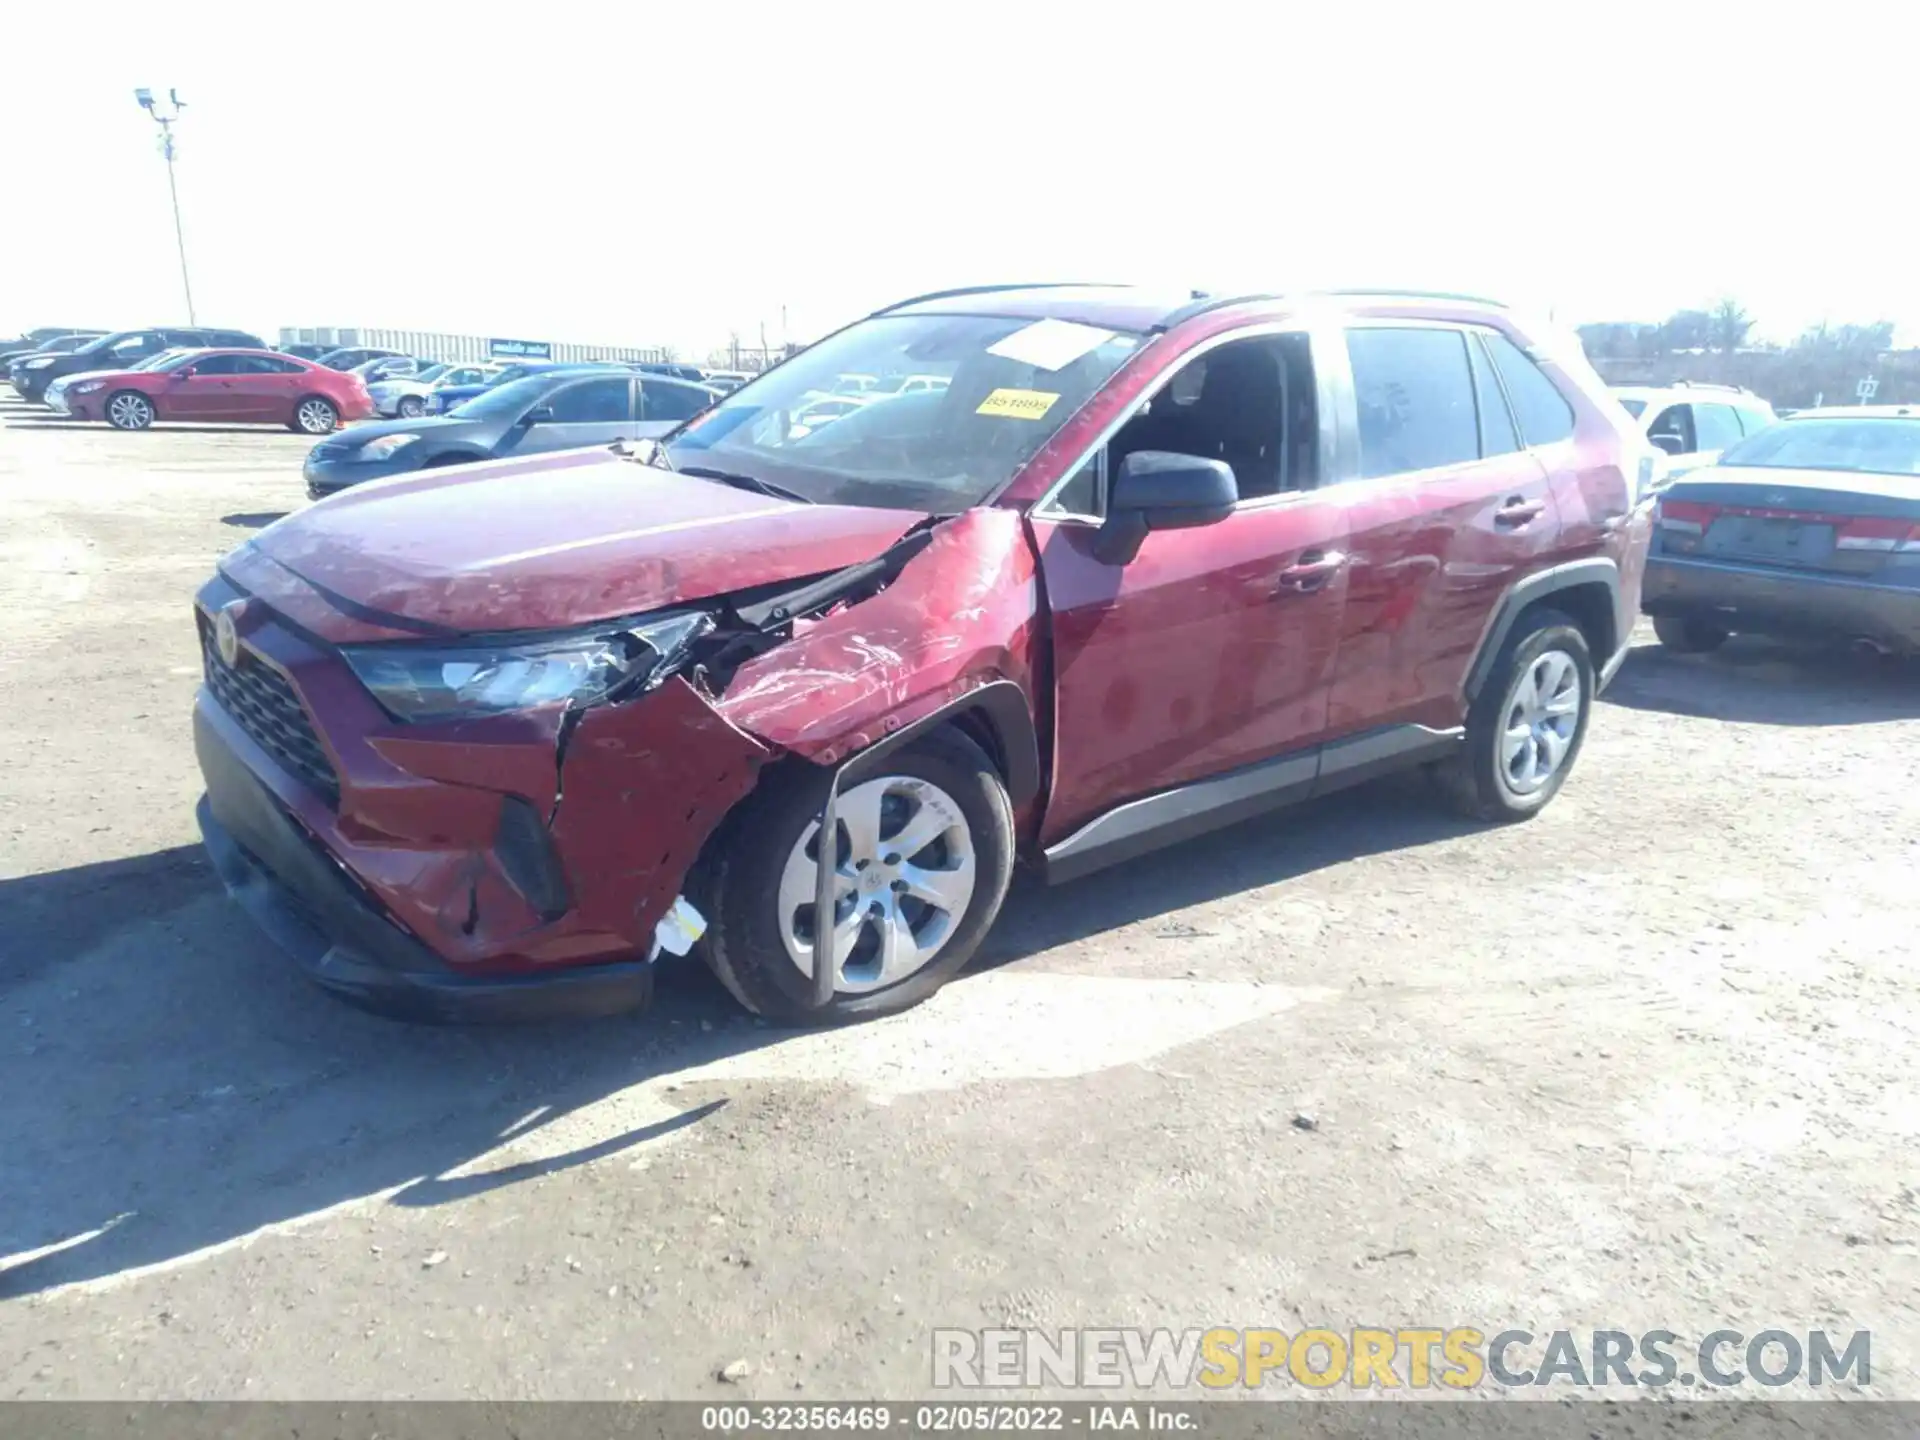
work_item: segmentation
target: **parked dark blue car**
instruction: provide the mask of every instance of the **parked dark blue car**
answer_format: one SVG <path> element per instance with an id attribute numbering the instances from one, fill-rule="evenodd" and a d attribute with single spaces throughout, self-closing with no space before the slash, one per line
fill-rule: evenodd
<path id="1" fill-rule="evenodd" d="M 444 414 L 487 391 L 531 375 L 562 371 L 618 369 L 627 370 L 632 368 L 618 362 L 519 361 L 507 365 L 485 383 L 436 389 L 428 400 L 428 414 Z"/>

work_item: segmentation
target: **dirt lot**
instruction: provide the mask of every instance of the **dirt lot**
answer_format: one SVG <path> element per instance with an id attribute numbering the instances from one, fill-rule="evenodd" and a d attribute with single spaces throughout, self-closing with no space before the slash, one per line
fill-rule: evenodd
<path id="1" fill-rule="evenodd" d="M 359 1015 L 307 988 L 222 897 L 196 847 L 188 717 L 198 671 L 187 603 L 218 555 L 300 500 L 299 438 L 201 427 L 129 435 L 42 422 L 0 406 L 0 1397 L 910 1397 L 928 1391 L 932 1327 L 1434 1325 L 1873 1331 L 1872 1394 L 1920 1397 L 1916 934 L 1920 935 L 1920 680 L 1913 669 L 1740 641 L 1706 661 L 1637 649 L 1595 719 L 1580 771 L 1539 822 L 1500 831 L 1459 826 L 1401 781 L 1252 824 L 1056 891 L 1022 883 L 974 972 L 908 1017 L 827 1035 L 791 1036 L 746 1022 L 699 969 L 673 971 L 654 1014 L 574 1028 L 505 1032 L 419 1031 Z M 729 1387 L 714 1372 L 739 1359 L 753 1372 Z"/>

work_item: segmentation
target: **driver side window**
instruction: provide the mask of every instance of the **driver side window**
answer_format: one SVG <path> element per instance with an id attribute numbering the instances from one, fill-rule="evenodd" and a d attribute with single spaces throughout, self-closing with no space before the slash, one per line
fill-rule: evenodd
<path id="1" fill-rule="evenodd" d="M 1308 335 L 1295 333 L 1231 341 L 1185 363 L 1058 492 L 1049 508 L 1094 519 L 1104 517 L 1107 487 L 1125 456 L 1144 451 L 1163 451 L 1225 461 L 1232 468 L 1241 501 L 1312 488 L 1318 481 L 1319 432 L 1315 382 Z"/>

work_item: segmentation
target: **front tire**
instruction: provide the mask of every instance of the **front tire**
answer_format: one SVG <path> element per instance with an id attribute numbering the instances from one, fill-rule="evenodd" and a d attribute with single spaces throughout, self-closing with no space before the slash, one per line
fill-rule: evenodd
<path id="1" fill-rule="evenodd" d="M 319 396 L 305 396 L 296 403 L 289 427 L 297 433 L 312 435 L 324 435 L 332 432 L 339 425 L 339 412 L 331 402 Z"/>
<path id="2" fill-rule="evenodd" d="M 154 407 L 147 397 L 135 391 L 120 391 L 109 397 L 104 408 L 104 413 L 109 424 L 118 429 L 131 431 L 149 428 L 155 417 Z"/>
<path id="3" fill-rule="evenodd" d="M 425 402 L 418 396 L 408 395 L 400 398 L 396 407 L 397 415 L 401 418 L 411 419 L 421 417 L 425 412 Z"/>
<path id="4" fill-rule="evenodd" d="M 1439 789 L 1452 807 L 1470 818 L 1494 822 L 1522 821 L 1541 811 L 1560 791 L 1582 748 L 1596 687 L 1590 652 L 1584 635 L 1567 615 L 1544 609 L 1525 617 L 1505 643 L 1500 659 L 1469 712 L 1463 750 L 1432 770 Z"/>
<path id="5" fill-rule="evenodd" d="M 704 949 L 709 965 L 728 990 L 752 1012 L 784 1024 L 824 1025 L 899 1013 L 927 999 L 965 966 L 999 913 L 1010 878 L 1015 846 L 1010 800 L 999 775 L 981 749 L 958 732 L 943 729 L 891 756 L 875 778 L 846 786 L 837 802 L 835 961 L 838 968 L 835 998 L 824 1010 L 811 1008 L 813 879 L 828 772 L 802 762 L 772 773 L 727 822 L 714 844 L 716 857 L 701 897 L 709 920 Z"/>
<path id="6" fill-rule="evenodd" d="M 1657 616 L 1652 619 L 1655 635 L 1664 648 L 1679 654 L 1701 654 L 1717 650 L 1729 637 L 1730 632 L 1723 628 L 1695 618 L 1678 616 Z"/>

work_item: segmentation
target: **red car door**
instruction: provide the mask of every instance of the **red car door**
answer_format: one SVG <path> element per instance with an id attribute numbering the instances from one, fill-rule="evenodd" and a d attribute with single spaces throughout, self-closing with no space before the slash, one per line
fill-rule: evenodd
<path id="1" fill-rule="evenodd" d="M 240 403 L 234 389 L 237 356 L 214 353 L 198 357 L 190 363 L 171 372 L 155 397 L 157 416 L 167 420 L 205 421 L 235 418 Z"/>
<path id="2" fill-rule="evenodd" d="M 234 403 L 233 418 L 254 423 L 284 423 L 291 418 L 296 375 L 289 363 L 264 355 L 234 356 L 238 372 L 231 378 Z"/>
<path id="3" fill-rule="evenodd" d="M 1251 467 L 1234 462 L 1244 498 L 1231 516 L 1208 527 L 1150 532 L 1130 562 L 1111 564 L 1093 554 L 1095 525 L 1036 509 L 1031 520 L 1050 612 L 1054 678 L 1053 779 L 1041 843 L 1051 845 L 1118 804 L 1272 759 L 1246 797 L 1312 783 L 1347 593 L 1345 499 L 1335 490 L 1309 488 L 1324 447 L 1318 417 L 1332 413 L 1316 392 L 1304 335 L 1283 337 L 1298 346 L 1284 400 L 1274 391 L 1273 448 L 1298 457 L 1277 490 L 1249 489 Z M 1211 454 L 1205 445 L 1172 432 L 1144 447 Z M 1171 398 L 1184 382 L 1177 375 L 1163 393 Z M 1132 424 L 1157 422 L 1151 407 Z M 1205 803 L 1217 812 L 1220 794 L 1210 792 Z M 1298 751 L 1298 764 L 1277 758 Z"/>
<path id="4" fill-rule="evenodd" d="M 1511 584 L 1556 540 L 1556 516 L 1546 468 L 1521 445 L 1506 397 L 1475 329 L 1400 319 L 1350 325 L 1346 347 L 1357 444 L 1352 473 L 1342 485 L 1349 502 L 1351 576 L 1329 703 L 1328 732 L 1336 737 L 1395 724 L 1449 730 L 1461 724 L 1461 687 L 1495 607 Z"/>

